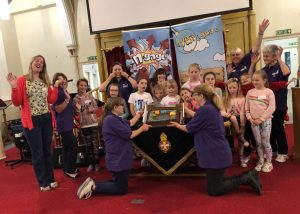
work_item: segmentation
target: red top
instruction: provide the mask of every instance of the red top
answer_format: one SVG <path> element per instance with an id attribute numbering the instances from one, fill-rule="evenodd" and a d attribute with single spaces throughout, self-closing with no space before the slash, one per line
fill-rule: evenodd
<path id="1" fill-rule="evenodd" d="M 24 128 L 33 129 L 32 115 L 31 114 L 29 99 L 26 94 L 26 80 L 25 76 L 20 76 L 17 81 L 17 87 L 12 89 L 11 99 L 13 104 L 16 106 L 21 106 L 21 118 L 22 124 Z M 50 111 L 52 113 L 50 106 L 50 104 L 54 104 L 56 102 L 58 94 L 58 88 L 56 87 L 52 88 L 48 86 L 48 98 L 47 96 L 49 112 Z M 55 123 L 55 120 L 53 118 L 53 113 L 52 115 L 52 123 Z"/>

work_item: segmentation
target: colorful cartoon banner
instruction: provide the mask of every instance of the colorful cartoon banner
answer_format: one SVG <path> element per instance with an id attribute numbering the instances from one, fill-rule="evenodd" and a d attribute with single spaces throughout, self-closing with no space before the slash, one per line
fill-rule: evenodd
<path id="1" fill-rule="evenodd" d="M 181 84 L 188 80 L 188 69 L 190 64 L 194 63 L 198 63 L 201 68 L 201 76 L 204 72 L 211 71 L 216 72 L 217 80 L 222 81 L 226 78 L 226 74 L 225 70 L 226 66 L 224 46 L 222 29 L 221 16 L 217 16 L 215 17 L 207 18 L 200 20 L 195 21 L 177 25 L 171 26 L 175 48 L 179 75 Z"/>
<path id="2" fill-rule="evenodd" d="M 124 48 L 127 69 L 130 70 L 132 77 L 136 79 L 143 77 L 146 78 L 152 78 L 153 74 L 159 68 L 163 68 L 167 70 L 167 74 L 172 74 L 171 65 L 171 55 L 169 46 L 170 38 L 169 27 L 164 27 L 162 28 L 155 28 L 139 30 L 129 31 L 123 31 L 122 33 Z"/>

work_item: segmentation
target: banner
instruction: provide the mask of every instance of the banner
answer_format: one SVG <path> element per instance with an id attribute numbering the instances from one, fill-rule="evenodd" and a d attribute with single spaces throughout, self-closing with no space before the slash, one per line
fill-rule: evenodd
<path id="1" fill-rule="evenodd" d="M 163 68 L 167 71 L 167 75 L 172 74 L 171 67 L 171 58 L 170 49 L 169 45 L 170 39 L 169 27 L 165 27 L 161 28 L 154 28 L 142 30 L 127 31 L 123 31 L 122 33 L 124 48 L 127 69 L 129 70 L 133 78 L 138 79 L 142 77 L 147 79 L 152 78 L 155 71 L 159 68 Z"/>
<path id="2" fill-rule="evenodd" d="M 225 67 L 226 69 L 225 55 L 223 37 L 221 18 L 220 16 L 215 16 L 217 17 L 213 17 L 195 21 L 177 25 L 171 26 L 176 54 L 179 76 L 181 84 L 182 84 L 188 80 L 188 69 L 190 64 L 194 63 L 198 63 L 201 68 L 201 76 L 204 72 L 211 71 L 215 72 L 217 77 L 217 81 L 223 81 L 226 76 Z"/>

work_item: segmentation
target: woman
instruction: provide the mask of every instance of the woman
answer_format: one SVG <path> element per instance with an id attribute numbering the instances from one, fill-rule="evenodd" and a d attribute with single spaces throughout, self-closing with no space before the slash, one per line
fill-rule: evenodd
<path id="1" fill-rule="evenodd" d="M 141 115 L 139 113 L 129 121 L 121 119 L 121 117 L 124 113 L 124 105 L 121 97 L 112 97 L 108 99 L 104 109 L 102 131 L 106 154 L 105 158 L 107 169 L 113 173 L 113 179 L 107 181 L 97 182 L 95 183 L 91 178 L 87 178 L 83 184 L 79 188 L 77 192 L 78 199 L 89 198 L 94 193 L 115 195 L 126 194 L 128 191 L 128 180 L 129 172 L 133 165 L 133 151 L 131 139 L 137 136 L 143 132 L 149 130 L 149 125 L 143 124 L 139 129 L 132 131 L 130 127 L 134 125 L 139 119 Z"/>
<path id="2" fill-rule="evenodd" d="M 110 74 L 108 78 L 101 84 L 100 89 L 99 87 L 100 92 L 107 92 L 107 88 L 108 89 L 110 84 L 113 83 L 118 83 L 121 97 L 123 97 L 127 103 L 130 95 L 133 91 L 133 89 L 137 87 L 136 79 L 135 81 L 130 75 L 126 73 L 124 68 L 122 64 L 118 62 L 116 62 L 111 66 L 110 70 Z"/>
<path id="3" fill-rule="evenodd" d="M 77 141 L 73 133 L 73 126 L 74 128 L 73 119 L 73 111 L 74 109 L 72 99 L 69 94 L 67 90 L 68 84 L 66 75 L 62 73 L 56 73 L 53 78 L 53 83 L 60 79 L 61 84 L 59 85 L 58 92 L 58 96 L 57 100 L 54 105 L 56 120 L 56 128 L 62 139 L 62 147 L 63 169 L 64 173 L 69 177 L 74 179 L 78 177 L 78 173 L 76 171 L 77 147 Z"/>
<path id="4" fill-rule="evenodd" d="M 166 94 L 166 82 L 167 78 L 166 74 L 166 70 L 162 68 L 158 68 L 155 72 L 153 76 L 150 80 L 150 86 L 151 94 L 154 95 L 154 90 L 153 90 L 156 85 L 158 85 L 162 88 L 164 93 L 163 96 L 166 96 L 167 92 Z"/>
<path id="5" fill-rule="evenodd" d="M 181 125 L 173 121 L 171 125 L 183 131 L 194 134 L 194 142 L 197 154 L 198 165 L 202 168 L 206 169 L 207 190 L 209 195 L 216 196 L 225 194 L 234 189 L 238 188 L 242 184 L 250 185 L 259 196 L 261 193 L 261 185 L 256 171 L 252 170 L 244 173 L 238 176 L 228 177 L 224 177 L 225 169 L 231 165 L 232 161 L 232 156 L 230 148 L 225 136 L 225 130 L 222 117 L 219 112 L 222 107 L 222 102 L 218 95 L 213 91 L 212 87 L 207 84 L 203 84 L 196 87 L 192 96 L 195 101 L 200 107 L 190 122 L 186 125 Z"/>
<path id="6" fill-rule="evenodd" d="M 272 127 L 270 141 L 272 148 L 273 154 L 279 153 L 278 154 L 275 160 L 282 163 L 286 161 L 288 157 L 288 146 L 284 126 L 284 118 L 286 114 L 287 110 L 287 87 L 276 91 L 274 91 L 276 104 L 276 109 L 274 113 L 273 112 Z M 281 57 L 283 49 L 275 45 L 267 45 L 263 50 L 263 59 L 266 66 L 262 69 L 267 73 L 269 83 L 275 82 L 282 81 L 288 82 L 288 79 L 291 72 L 288 66 L 282 61 Z"/>
<path id="7" fill-rule="evenodd" d="M 47 191 L 58 186 L 57 182 L 55 180 L 53 170 L 53 163 L 51 151 L 51 146 L 53 131 L 52 120 L 50 112 L 50 105 L 56 102 L 60 80 L 57 80 L 54 84 L 54 88 L 51 89 L 50 84 L 50 80 L 47 72 L 45 59 L 41 54 L 33 57 L 30 63 L 28 74 L 23 75 L 18 78 L 11 73 L 8 74 L 7 79 L 12 89 L 12 96 L 11 94 L 12 103 L 16 106 L 21 106 L 21 119 L 23 128 L 23 132 L 30 147 L 32 156 L 32 162 L 37 180 L 41 191 Z"/>

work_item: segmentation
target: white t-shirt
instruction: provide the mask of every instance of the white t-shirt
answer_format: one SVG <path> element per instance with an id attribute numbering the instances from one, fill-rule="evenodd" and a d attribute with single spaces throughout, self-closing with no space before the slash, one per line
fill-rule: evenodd
<path id="1" fill-rule="evenodd" d="M 200 81 L 194 82 L 190 82 L 190 80 L 189 80 L 183 84 L 181 88 L 187 88 L 193 92 L 194 88 L 202 83 Z"/>
<path id="2" fill-rule="evenodd" d="M 166 96 L 161 100 L 160 104 L 163 106 L 173 106 L 180 103 L 180 96 L 178 95 L 174 96 L 176 97 L 171 97 L 168 95 Z"/>
<path id="3" fill-rule="evenodd" d="M 128 100 L 128 103 L 132 103 L 134 106 L 135 113 L 136 112 L 141 112 L 146 105 L 149 104 L 153 103 L 153 100 L 151 94 L 147 92 L 140 94 L 137 92 L 130 94 L 130 96 Z"/>

